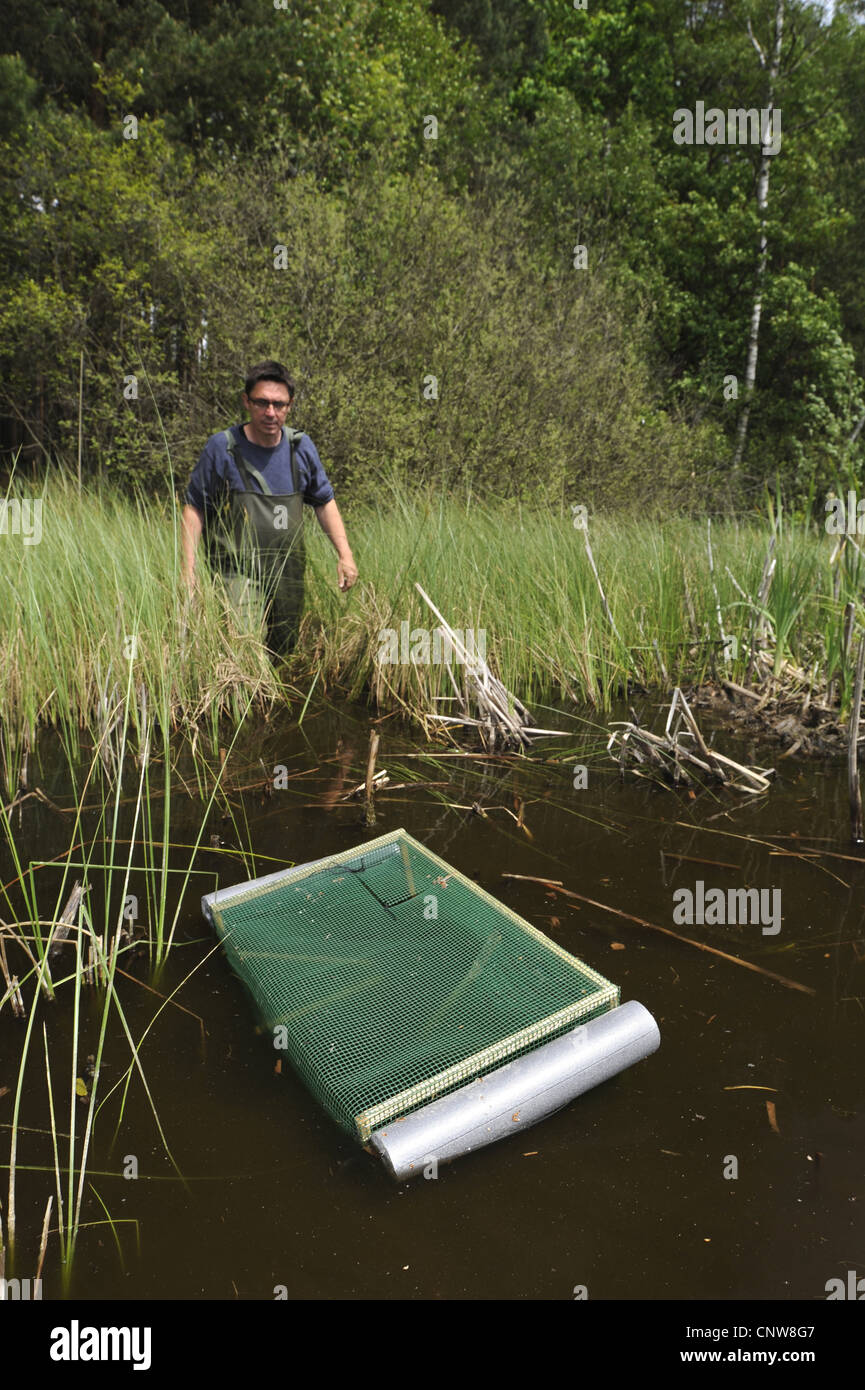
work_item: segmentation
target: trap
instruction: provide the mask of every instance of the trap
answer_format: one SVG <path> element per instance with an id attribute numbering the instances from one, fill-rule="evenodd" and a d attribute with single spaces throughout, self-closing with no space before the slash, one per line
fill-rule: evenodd
<path id="1" fill-rule="evenodd" d="M 655 1050 L 661 1041 L 655 1020 L 636 1000 L 619 1007 L 619 989 L 404 832 L 401 828 L 356 848 L 209 894 L 201 900 L 204 913 L 219 934 L 232 967 L 250 991 L 261 1020 L 317 1100 L 346 1132 L 379 1156 L 396 1179 L 407 1178 L 433 1160 L 443 1162 L 527 1127 Z"/>

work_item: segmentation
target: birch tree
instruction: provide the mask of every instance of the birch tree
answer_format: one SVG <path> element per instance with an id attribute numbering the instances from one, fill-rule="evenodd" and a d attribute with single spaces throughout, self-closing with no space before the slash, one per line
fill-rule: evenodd
<path id="1" fill-rule="evenodd" d="M 760 224 L 756 278 L 749 327 L 743 406 L 738 423 L 732 468 L 735 472 L 740 468 L 746 447 L 748 428 L 756 378 L 764 290 L 768 260 L 767 222 L 771 161 L 779 151 L 768 142 L 774 118 L 776 93 L 781 60 L 784 19 L 784 0 L 776 0 L 772 46 L 768 56 L 754 34 L 749 17 L 747 21 L 748 34 L 757 54 L 761 68 L 766 72 L 766 101 L 764 109 L 767 114 L 768 126 L 764 125 L 762 132 L 763 140 L 756 187 L 757 208 Z"/>

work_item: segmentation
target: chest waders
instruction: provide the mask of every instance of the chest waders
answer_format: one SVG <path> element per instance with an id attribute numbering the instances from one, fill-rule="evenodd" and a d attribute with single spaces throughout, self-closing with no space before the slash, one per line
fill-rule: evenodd
<path id="1" fill-rule="evenodd" d="M 262 473 L 244 458 L 241 444 L 228 429 L 224 432 L 225 442 L 245 486 L 244 490 L 231 490 L 222 524 L 214 529 L 211 540 L 211 559 L 223 574 L 230 597 L 237 607 L 247 613 L 257 599 L 265 604 L 268 646 L 276 653 L 287 656 L 295 644 L 304 595 L 303 499 L 300 487 L 294 446 L 303 433 L 283 427 L 283 436 L 289 440 L 293 494 L 274 495 Z"/>

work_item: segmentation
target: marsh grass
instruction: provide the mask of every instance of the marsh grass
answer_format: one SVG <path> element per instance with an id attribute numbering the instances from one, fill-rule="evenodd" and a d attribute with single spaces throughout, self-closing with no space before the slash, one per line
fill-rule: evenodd
<path id="1" fill-rule="evenodd" d="M 525 701 L 571 700 L 606 710 L 631 685 L 701 681 L 718 670 L 740 680 L 748 669 L 755 631 L 770 648 L 774 677 L 781 681 L 786 662 L 813 672 L 818 685 L 838 678 L 842 702 L 847 697 L 842 629 L 845 603 L 860 598 L 863 558 L 854 541 L 840 549 L 817 525 L 790 521 L 777 498 L 744 521 L 717 521 L 712 528 L 714 575 L 710 574 L 705 523 L 685 516 L 591 516 L 587 529 L 613 623 L 603 607 L 582 534 L 562 504 L 545 507 L 384 484 L 378 506 L 342 504 L 361 579 L 348 595 L 336 591 L 334 552 L 308 516 L 308 597 L 297 652 L 290 668 L 273 669 L 256 626 L 245 625 L 229 605 L 222 583 L 199 562 L 199 591 L 191 602 L 179 577 L 179 510 L 171 500 L 124 499 L 107 488 L 79 491 L 60 476 L 44 488 L 41 544 L 0 543 L 0 583 L 10 599 L 0 612 L 0 732 L 7 785 L 40 724 L 54 723 L 76 756 L 82 730 L 99 746 L 106 770 L 115 773 L 123 742 L 133 739 L 138 753 L 148 738 L 173 739 L 179 730 L 216 748 L 223 715 L 236 724 L 248 704 L 266 711 L 289 699 L 304 713 L 313 692 L 332 688 L 421 719 L 455 694 L 445 666 L 378 661 L 381 631 L 436 627 L 413 585 L 419 581 L 454 627 L 486 632 L 487 658 L 505 684 Z M 776 563 L 765 604 L 757 598 L 772 536 Z M 734 638 L 732 661 L 724 661 L 718 606 L 725 638 Z"/>
<path id="2" fill-rule="evenodd" d="M 0 807 L 0 820 L 14 877 L 2 885 L 4 962 L 13 956 L 18 996 L 27 999 L 12 1110 L 4 1258 L 15 1268 L 17 1232 L 16 1182 L 22 1136 L 22 1103 L 34 1091 L 35 1041 L 41 1020 L 56 1203 L 56 1227 L 43 1229 L 40 1262 L 50 1233 L 57 1235 L 63 1290 L 68 1290 L 81 1230 L 107 1224 L 122 1260 L 121 1228 L 136 1221 L 112 1217 L 105 1200 L 87 1179 L 97 1119 L 114 1096 L 115 1143 L 123 1122 L 133 1078 L 140 1084 L 165 1156 L 181 1180 L 142 1061 L 141 1052 L 159 1017 L 188 979 L 188 975 L 162 1001 L 136 1037 L 117 986 L 121 958 L 139 948 L 123 918 L 131 876 L 145 903 L 142 931 L 155 982 L 172 948 L 204 831 L 250 706 L 249 698 L 214 770 L 199 753 L 196 764 L 202 803 L 200 825 L 183 868 L 174 863 L 182 849 L 170 840 L 170 809 L 174 770 L 168 731 L 157 721 L 140 730 L 134 758 L 130 738 L 135 708 L 129 680 L 115 722 L 104 735 L 114 739 L 112 758 L 103 758 L 104 738 L 97 743 L 82 779 L 76 766 L 68 768 L 77 799 L 69 825 L 69 850 L 47 861 L 25 860 L 24 841 L 8 807 Z M 83 885 L 76 921 L 65 922 L 70 935 L 52 960 L 51 945 L 75 874 Z M 61 1035 L 53 1034 L 66 1056 L 60 1070 L 53 1066 L 49 1035 L 61 993 L 65 1001 L 72 994 Z M 107 1092 L 99 1079 L 108 1042 L 116 1065 L 117 1048 L 128 1048 L 128 1064 Z M 88 1194 L 106 1213 L 99 1221 L 85 1220 Z M 154 726 L 163 736 L 162 759 L 151 757 L 151 733 Z M 13 990 L 8 986 L 0 1006 L 12 1003 Z"/>
<path id="3" fill-rule="evenodd" d="M 42 489 L 43 523 L 40 543 L 25 547 L 20 537 L 4 536 L 0 549 L 0 584 L 7 600 L 0 611 L 0 735 L 8 805 L 0 804 L 0 831 L 11 876 L 0 885 L 0 926 L 4 973 L 0 1010 L 19 1004 L 22 1037 L 12 1104 L 8 1190 L 0 1249 L 4 1263 L 14 1270 L 18 1237 L 16 1177 L 31 1128 L 22 1122 L 22 1106 L 38 1086 L 36 1042 L 41 1024 L 54 1182 L 55 1225 L 46 1215 L 38 1254 L 41 1266 L 51 1234 L 57 1237 L 63 1286 L 68 1288 L 81 1230 L 107 1224 L 120 1253 L 123 1226 L 88 1180 L 96 1123 L 112 1100 L 115 1143 L 134 1078 L 142 1089 L 164 1152 L 179 1176 L 140 1055 L 146 1038 L 182 985 L 171 991 L 136 1037 L 118 990 L 119 961 L 139 947 L 123 919 L 131 878 L 142 901 L 143 939 L 155 983 L 172 948 L 206 824 L 237 739 L 252 707 L 266 708 L 287 692 L 267 657 L 260 635 L 237 620 L 220 583 L 203 570 L 193 601 L 179 578 L 178 511 L 172 503 L 125 500 L 100 488 L 81 493 L 60 475 Z M 49 864 L 28 857 L 27 815 L 22 807 L 38 730 L 52 724 L 59 735 L 75 800 L 68 816 L 68 849 Z M 171 834 L 178 749 L 190 743 L 201 805 L 199 828 L 181 869 Z M 84 885 L 78 915 L 59 954 L 48 954 L 75 876 Z M 128 1064 L 107 1092 L 100 1078 L 106 1046 L 128 1048 Z M 87 1203 L 102 1207 L 102 1219 L 88 1220 Z M 213 766 L 205 755 L 209 746 L 221 754 Z M 82 1080 L 86 1055 L 92 1058 L 87 1081 Z M 59 1008 L 64 1019 L 61 1035 L 54 1024 Z"/>
<path id="4" fill-rule="evenodd" d="M 590 542 L 616 631 L 605 614 L 582 536 L 566 512 L 427 496 L 408 509 L 402 497 L 373 511 L 360 509 L 350 517 L 350 532 L 362 578 L 348 597 L 333 594 L 330 559 L 321 547 L 310 547 L 309 595 L 299 648 L 310 672 L 318 673 L 325 688 L 338 681 L 353 699 L 369 694 L 378 705 L 400 707 L 420 720 L 453 692 L 442 665 L 377 662 L 384 629 L 430 629 L 436 622 L 412 587 L 417 578 L 455 628 L 485 629 L 487 658 L 506 685 L 528 703 L 563 700 L 606 710 L 631 687 L 697 683 L 720 673 L 741 682 L 758 634 L 779 683 L 790 666 L 811 671 L 815 685 L 825 687 L 844 665 L 841 638 L 845 604 L 861 595 L 862 556 L 850 545 L 832 562 L 833 538 L 808 524 L 784 524 L 775 514 L 713 524 L 714 588 L 709 567 L 705 523 L 685 518 L 589 517 Z M 776 563 L 765 603 L 757 598 L 772 536 Z M 729 660 L 724 658 L 724 639 L 731 639 Z"/>
<path id="5" fill-rule="evenodd" d="M 221 585 L 202 570 L 197 594 L 191 602 L 179 574 L 178 510 L 172 500 L 127 499 L 106 488 L 79 491 L 61 475 L 43 485 L 42 540 L 28 547 L 17 536 L 0 537 L 0 591 L 5 596 L 0 616 L 0 706 L 7 780 L 22 735 L 31 744 L 41 723 L 61 729 L 74 759 L 79 755 L 78 732 L 86 728 L 102 745 L 107 766 L 116 750 L 119 717 L 141 741 L 153 723 L 173 733 L 179 726 L 211 729 L 222 713 L 237 720 L 251 693 L 264 706 L 278 697 L 282 688 L 259 639 L 238 622 Z"/>

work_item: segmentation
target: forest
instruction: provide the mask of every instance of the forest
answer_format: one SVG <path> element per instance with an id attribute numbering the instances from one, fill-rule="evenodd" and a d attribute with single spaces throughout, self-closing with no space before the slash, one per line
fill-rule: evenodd
<path id="1" fill-rule="evenodd" d="M 267 355 L 288 363 L 300 382 L 294 421 L 312 435 L 340 497 L 374 498 L 382 477 L 521 501 L 730 514 L 777 488 L 795 510 L 819 516 L 826 492 L 857 484 L 865 447 L 865 32 L 862 0 L 826 8 L 799 0 L 496 0 L 240 0 L 236 3 L 9 0 L 0 44 L 0 173 L 5 211 L 0 258 L 0 442 L 3 474 L 110 482 L 147 496 L 178 495 L 207 435 L 235 419 L 246 365 Z"/>

